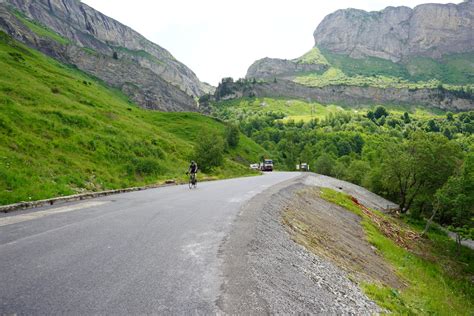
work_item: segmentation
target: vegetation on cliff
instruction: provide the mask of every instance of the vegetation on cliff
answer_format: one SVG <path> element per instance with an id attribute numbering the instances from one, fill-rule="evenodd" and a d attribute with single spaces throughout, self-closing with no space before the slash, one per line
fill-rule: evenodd
<path id="1" fill-rule="evenodd" d="M 331 67 L 323 73 L 296 74 L 295 82 L 310 86 L 319 87 L 331 85 L 370 86 L 385 88 L 403 88 L 416 89 L 429 88 L 433 89 L 443 85 L 444 88 L 451 90 L 464 91 L 471 94 L 474 88 L 473 67 L 474 53 L 452 54 L 445 56 L 441 61 L 425 57 L 414 57 L 402 63 L 395 63 L 389 60 L 373 57 L 368 57 L 361 59 L 356 59 L 342 54 L 338 54 L 322 49 L 315 48 L 295 61 L 302 63 L 320 63 Z"/>

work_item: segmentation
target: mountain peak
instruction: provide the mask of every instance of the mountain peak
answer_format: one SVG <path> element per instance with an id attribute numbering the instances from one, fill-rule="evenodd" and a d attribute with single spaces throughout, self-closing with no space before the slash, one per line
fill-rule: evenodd
<path id="1" fill-rule="evenodd" d="M 320 24 L 314 32 L 315 45 L 336 53 L 342 53 L 355 58 L 376 57 L 387 59 L 397 62 L 409 56 L 424 56 L 434 58 L 440 58 L 447 54 L 469 52 L 474 51 L 473 26 L 474 7 L 472 6 L 473 0 L 457 4 L 422 4 L 413 9 L 406 7 L 388 7 L 381 11 L 374 12 L 352 9 L 339 10 L 327 16 Z"/>

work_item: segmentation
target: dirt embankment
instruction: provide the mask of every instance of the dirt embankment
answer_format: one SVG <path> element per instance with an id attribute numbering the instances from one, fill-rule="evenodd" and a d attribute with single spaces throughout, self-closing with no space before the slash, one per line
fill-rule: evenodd
<path id="1" fill-rule="evenodd" d="M 313 253 L 326 259 L 345 271 L 357 281 L 376 283 L 387 285 L 393 288 L 401 288 L 403 285 L 392 269 L 377 252 L 376 248 L 367 242 L 365 233 L 361 224 L 361 217 L 341 207 L 328 202 L 319 197 L 320 191 L 319 187 L 309 187 L 296 192 L 291 204 L 285 206 L 282 216 L 285 225 L 292 239 Z"/>

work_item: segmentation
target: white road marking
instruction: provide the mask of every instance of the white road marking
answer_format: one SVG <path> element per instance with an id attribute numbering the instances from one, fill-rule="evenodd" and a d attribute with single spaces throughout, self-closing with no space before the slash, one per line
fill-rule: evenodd
<path id="1" fill-rule="evenodd" d="M 96 201 L 94 202 L 87 202 L 75 205 L 69 206 L 60 207 L 26 214 L 6 217 L 0 218 L 0 227 L 13 224 L 36 219 L 47 216 L 55 214 L 64 213 L 82 209 L 98 206 L 111 202 L 109 201 Z"/>

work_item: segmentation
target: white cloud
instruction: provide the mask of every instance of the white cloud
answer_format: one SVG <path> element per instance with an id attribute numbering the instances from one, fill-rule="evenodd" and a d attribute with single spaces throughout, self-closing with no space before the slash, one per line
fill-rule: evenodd
<path id="1" fill-rule="evenodd" d="M 149 39 L 170 51 L 175 57 L 195 71 L 199 78 L 214 85 L 223 77 L 231 76 L 237 78 L 245 76 L 246 70 L 255 60 L 265 57 L 294 58 L 300 56 L 313 46 L 313 31 L 322 19 L 328 14 L 336 10 L 351 7 L 372 11 L 382 9 L 388 6 L 413 6 L 426 2 L 422 0 L 366 0 L 362 1 L 338 0 L 327 1 L 307 0 L 244 0 L 231 2 L 212 0 L 193 1 L 189 0 L 158 1 L 140 0 L 117 0 L 113 1 L 95 0 L 83 0 L 83 2 L 133 28 Z M 429 2 L 445 3 L 447 1 L 431 0 Z"/>

